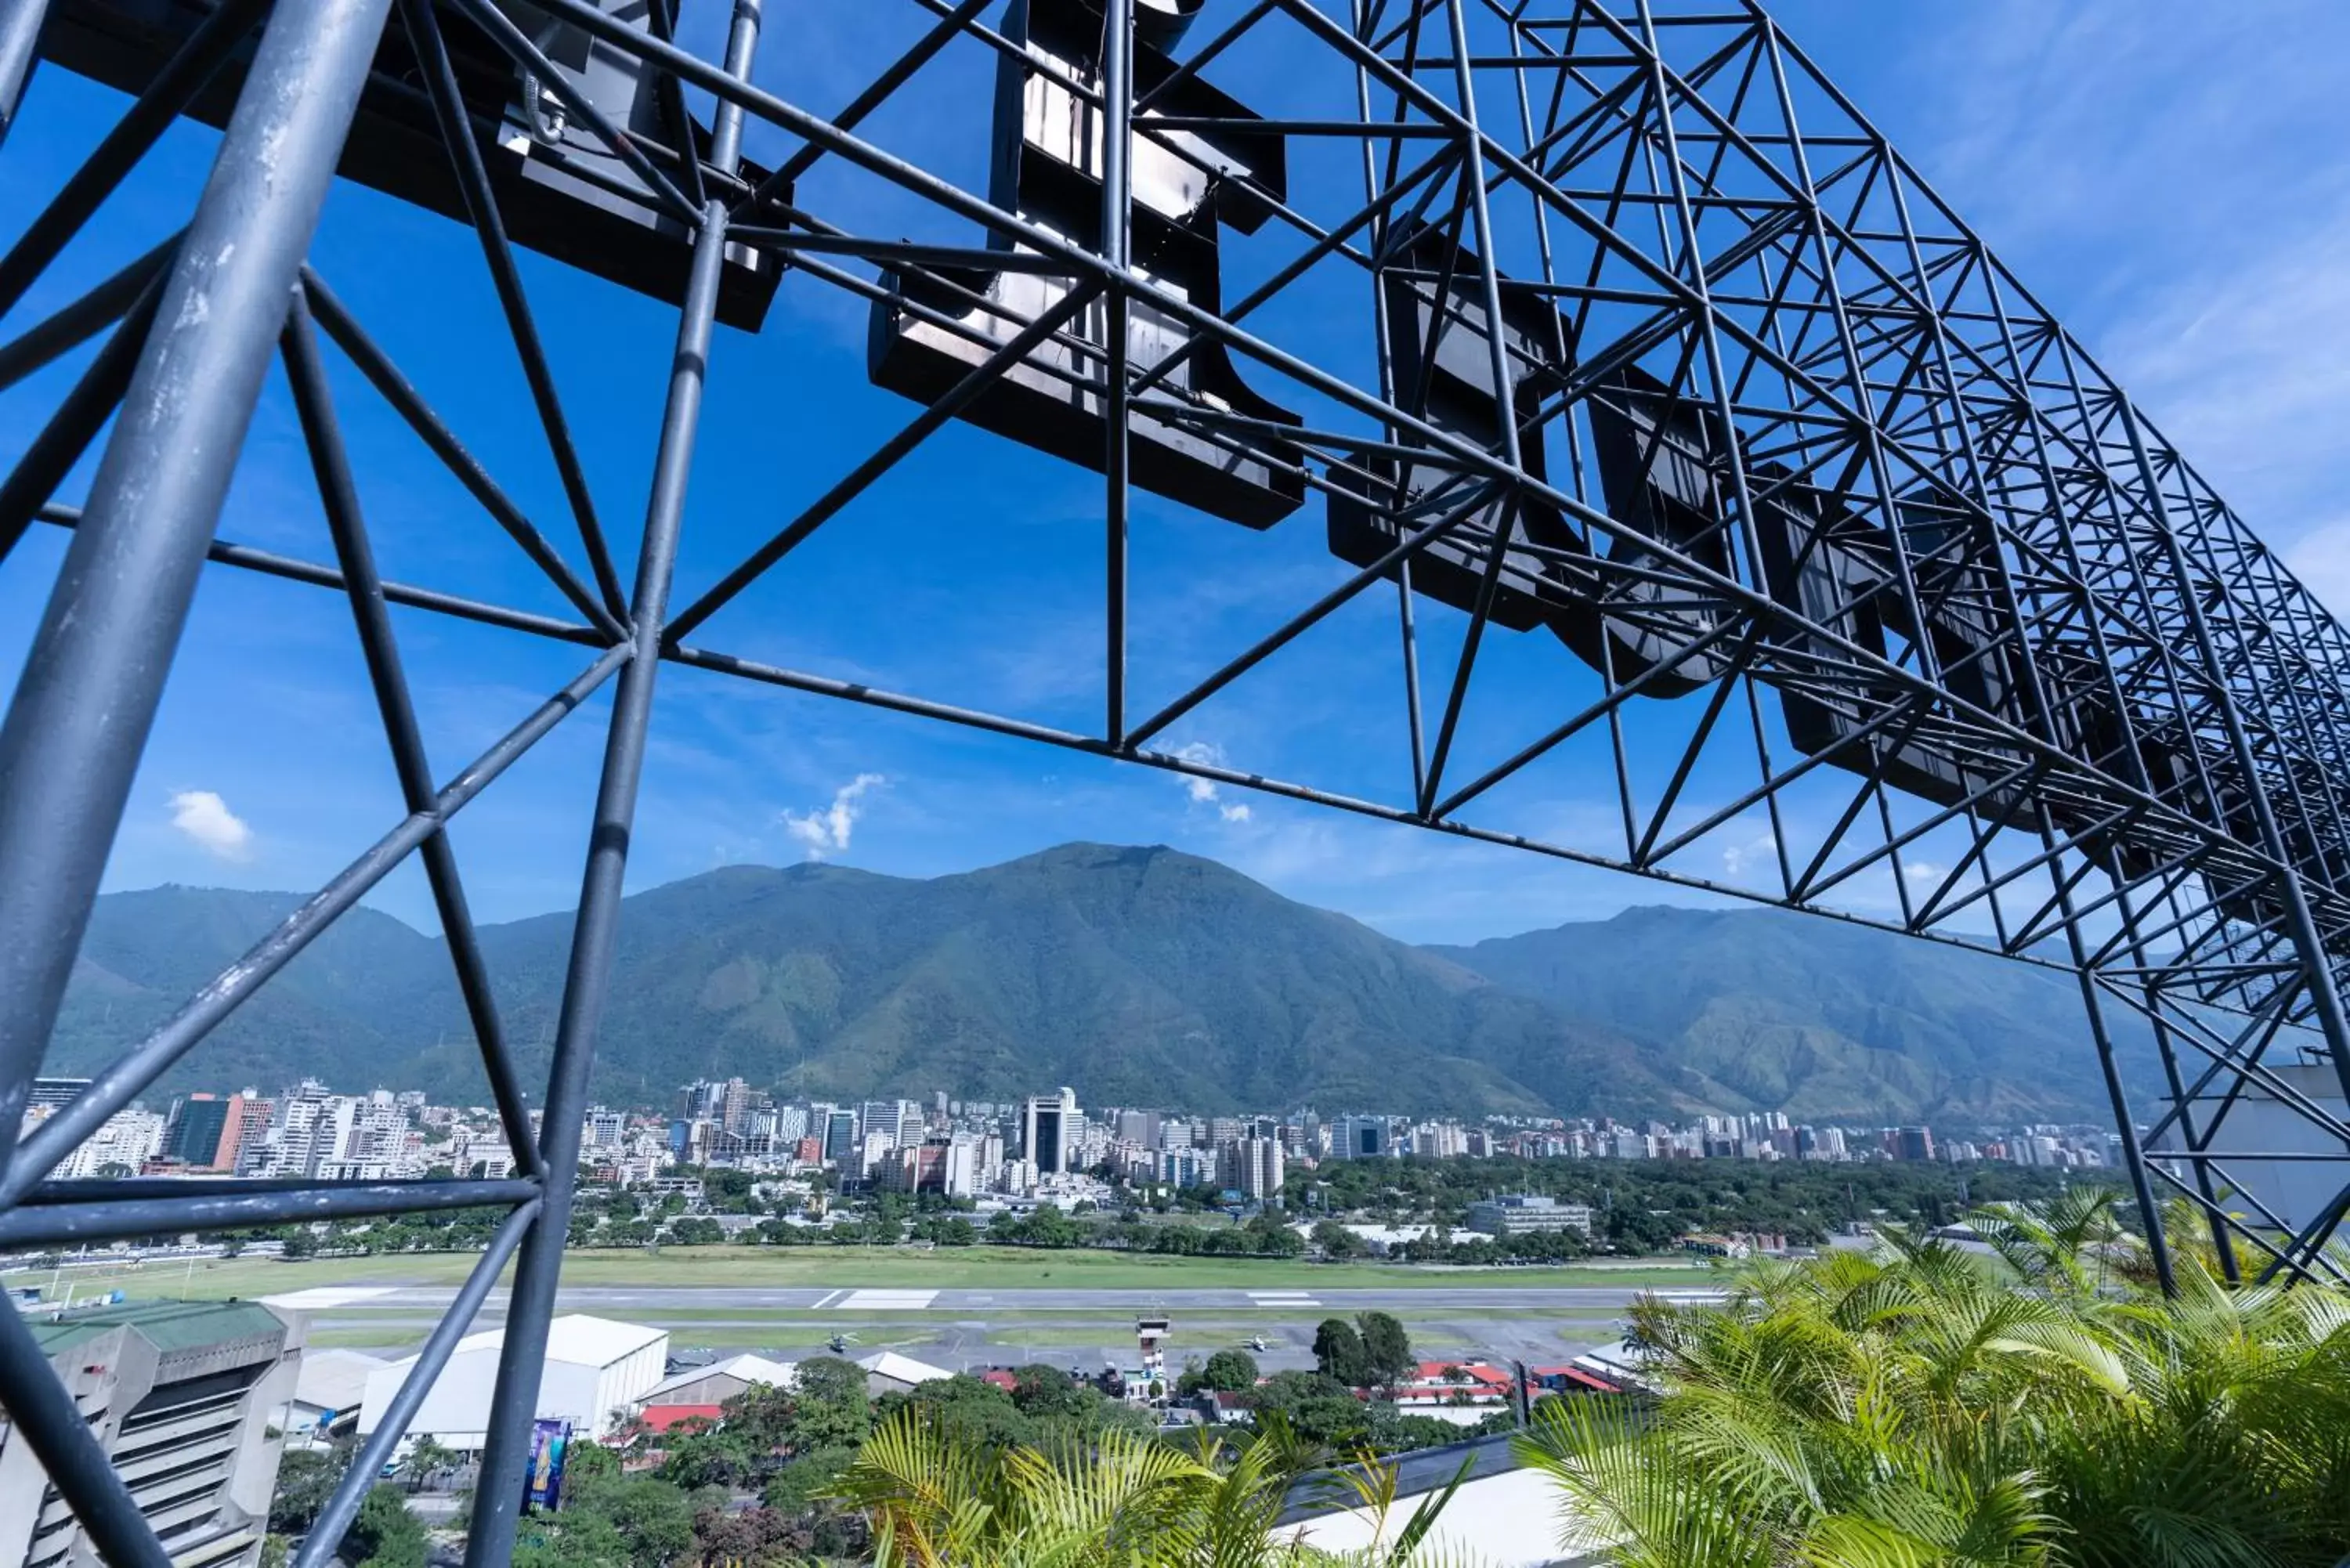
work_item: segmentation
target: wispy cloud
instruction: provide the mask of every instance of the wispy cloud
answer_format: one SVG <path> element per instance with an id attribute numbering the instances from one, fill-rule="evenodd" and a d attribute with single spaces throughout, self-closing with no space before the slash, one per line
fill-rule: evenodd
<path id="1" fill-rule="evenodd" d="M 2350 164 L 2310 151 L 2332 146 L 2339 127 L 2339 61 L 2350 40 L 2350 12 L 2332 0 L 2276 0 L 2252 26 L 2238 12 L 2184 0 L 1985 0 L 1938 10 L 1909 49 L 1910 94 L 1884 105 L 1918 162 L 2257 531 L 2280 543 L 2334 516 L 2350 468 L 2336 435 L 2350 421 L 2350 278 L 2338 261 L 2350 234 Z"/>
<path id="2" fill-rule="evenodd" d="M 2285 564 L 2313 594 L 2339 618 L 2350 618 L 2350 516 L 2322 524 L 2305 532 L 2285 554 Z"/>
<path id="3" fill-rule="evenodd" d="M 828 806 L 805 815 L 786 811 L 781 815 L 783 825 L 791 837 L 802 845 L 808 859 L 817 859 L 848 849 L 854 827 L 862 812 L 861 800 L 870 790 L 888 784 L 885 774 L 860 772 L 851 782 L 837 788 Z"/>
<path id="4" fill-rule="evenodd" d="M 232 812 L 219 794 L 206 789 L 177 792 L 170 799 L 172 826 L 218 859 L 240 863 L 250 857 L 254 835 L 248 824 Z"/>
<path id="5" fill-rule="evenodd" d="M 1744 881 L 1749 872 L 1769 866 L 1774 868 L 1780 846 L 1775 833 L 1766 830 L 1758 836 L 1722 847 L 1721 855 L 1724 873 L 1734 881 Z"/>
<path id="6" fill-rule="evenodd" d="M 1228 801 L 1222 798 L 1220 786 L 1215 781 L 1196 775 L 1182 775 L 1182 782 L 1190 801 L 1195 805 L 1212 807 L 1222 821 L 1234 824 L 1249 822 L 1253 815 L 1247 803 Z M 1208 742 L 1194 742 L 1174 749 L 1171 754 L 1184 761 L 1204 766 L 1224 765 L 1224 754 L 1221 747 Z"/>
<path id="7" fill-rule="evenodd" d="M 2345 462 L 2338 433 L 2350 425 L 2350 275 L 2339 260 L 2350 239 L 2350 212 L 2239 263 L 2220 277 L 2190 277 L 2147 296 L 2128 323 L 2106 334 L 2113 368 L 2139 403 L 2258 532 L 2287 538 L 2331 519 L 2350 466 Z"/>

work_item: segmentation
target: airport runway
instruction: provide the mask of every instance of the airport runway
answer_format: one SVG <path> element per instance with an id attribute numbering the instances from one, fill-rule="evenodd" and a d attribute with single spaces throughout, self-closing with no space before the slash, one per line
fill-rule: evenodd
<path id="1" fill-rule="evenodd" d="M 1439 1287 L 1352 1289 L 941 1289 L 565 1286 L 559 1291 L 559 1310 L 623 1316 L 632 1311 L 680 1314 L 699 1309 L 736 1313 L 751 1310 L 867 1316 L 878 1313 L 1028 1314 L 1041 1312 L 1079 1312 L 1104 1314 L 1160 1310 L 1174 1313 L 1296 1312 L 1326 1309 L 1335 1316 L 1376 1310 L 1426 1315 L 1438 1313 L 1517 1310 L 1621 1311 L 1650 1293 L 1669 1300 L 1711 1300 L 1720 1293 L 1706 1288 L 1560 1287 Z M 317 1311 L 355 1306 L 376 1310 L 444 1308 L 456 1293 L 453 1286 L 333 1287 L 268 1298 L 280 1303 Z M 502 1310 L 504 1293 L 493 1292 L 489 1304 Z"/>
<path id="2" fill-rule="evenodd" d="M 1399 1315 L 1423 1355 L 1553 1364 L 1617 1338 L 1619 1316 L 1647 1290 L 1629 1287 L 1498 1287 L 1483 1286 L 1354 1289 L 974 1289 L 581 1286 L 562 1289 L 558 1310 L 647 1322 L 670 1331 L 673 1354 L 697 1358 L 752 1349 L 786 1360 L 819 1354 L 833 1333 L 848 1336 L 852 1355 L 890 1347 L 935 1365 L 963 1370 L 1044 1362 L 1084 1371 L 1131 1360 L 1135 1316 L 1161 1313 L 1172 1321 L 1170 1352 L 1178 1363 L 1222 1348 L 1263 1345 L 1253 1353 L 1266 1370 L 1312 1366 L 1315 1326 L 1323 1318 L 1380 1309 Z M 335 1343 L 393 1353 L 414 1345 L 455 1293 L 450 1287 L 326 1287 L 269 1299 L 309 1312 L 314 1331 L 328 1331 Z M 493 1293 L 474 1326 L 490 1329 L 503 1322 L 505 1297 Z M 1675 1287 L 1654 1293 L 1669 1299 L 1711 1299 L 1712 1291 Z"/>

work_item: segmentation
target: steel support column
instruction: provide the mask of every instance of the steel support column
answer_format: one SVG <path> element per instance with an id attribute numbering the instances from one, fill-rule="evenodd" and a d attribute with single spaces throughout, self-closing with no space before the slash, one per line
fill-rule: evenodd
<path id="1" fill-rule="evenodd" d="M 45 1050 L 295 281 L 342 146 L 390 0 L 311 0 L 273 15 L 159 306 L 157 325 L 130 385 L 0 733 L 0 1127 L 16 1127 Z M 0 1146 L 0 1169 L 14 1150 Z"/>
<path id="2" fill-rule="evenodd" d="M 47 9 L 47 0 L 0 0 L 0 144 L 4 144 L 15 123 L 36 57 L 39 36 Z"/>
<path id="3" fill-rule="evenodd" d="M 1122 748 L 1125 739 L 1130 440 L 1129 422 L 1129 303 L 1124 290 L 1113 281 L 1103 301 L 1107 390 L 1105 400 L 1105 740 L 1113 750 Z M 1101 240 L 1103 256 L 1112 268 L 1122 272 L 1130 263 L 1134 0 L 1107 0 L 1101 49 L 1103 110 Z"/>
<path id="4" fill-rule="evenodd" d="M 589 1075 L 607 994 L 670 592 L 706 379 L 727 231 L 727 207 L 714 196 L 703 205 L 676 344 L 630 610 L 632 656 L 617 686 L 538 1140 L 545 1195 L 517 1265 L 467 1546 L 466 1568 L 500 1568 L 512 1557 L 550 1324 L 571 1215 Z M 759 0 L 736 0 L 725 67 L 735 80 L 747 80 L 759 31 Z M 740 108 L 721 102 L 713 132 L 711 161 L 721 174 L 733 175 L 739 161 L 743 117 Z M 527 1128 L 508 1128 L 509 1140 L 527 1136 Z"/>

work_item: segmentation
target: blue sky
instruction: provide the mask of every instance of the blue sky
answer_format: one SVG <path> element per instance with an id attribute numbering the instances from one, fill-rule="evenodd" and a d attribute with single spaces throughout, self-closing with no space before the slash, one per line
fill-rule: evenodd
<path id="1" fill-rule="evenodd" d="M 1779 18 L 2330 603 L 2350 609 L 2350 105 L 2339 89 L 2350 12 L 2320 0 L 2276 0 L 2245 12 L 2178 0 L 1978 1 L 1783 0 Z M 813 854 L 891 874 L 959 872 L 1072 838 L 1175 844 L 1409 940 L 1468 940 L 1680 896 L 1665 888 L 1267 798 L 671 668 L 665 670 L 629 881 L 640 888 L 733 862 L 785 863 Z M 981 432 L 951 428 L 695 639 L 753 656 L 1076 726 L 1097 714 L 1098 480 Z M 400 813 L 339 599 L 217 568 L 209 573 L 108 877 L 111 888 L 176 883 L 307 889 L 330 876 Z M 865 386 L 861 305 L 790 280 L 759 336 L 722 333 L 687 530 L 681 603 L 910 415 L 911 406 Z M 338 190 L 315 253 L 319 269 L 543 527 L 567 538 L 563 504 L 468 234 L 359 190 Z M 1261 536 L 1145 500 L 1136 520 L 1134 707 L 1148 711 L 1333 580 L 1315 506 Z M 1269 688 L 1211 703 L 1165 741 L 1357 794 L 1394 793 L 1404 765 L 1388 597 L 1375 596 L 1281 657 Z M 662 306 L 524 258 L 609 533 L 634 539 L 673 318 Z M 560 613 L 561 602 L 338 359 L 336 384 L 386 573 Z M 478 916 L 506 919 L 568 903 L 601 736 L 599 709 L 575 718 L 465 814 L 454 833 Z M 398 623 L 438 772 L 446 776 L 585 662 L 572 650 L 417 615 Z M 319 558 L 328 556 L 290 408 L 272 387 L 223 524 L 224 536 Z M 182 213 L 208 161 L 209 136 L 176 132 L 30 303 L 29 314 L 150 244 Z M 818 109 L 838 102 L 914 6 L 775 5 L 809 25 L 769 42 L 761 78 Z M 49 71 L 0 163 L 0 210 L 29 211 L 101 134 L 117 99 Z M 874 131 L 978 186 L 984 126 L 960 121 L 979 67 L 946 62 Z M 1615 828 L 1613 802 L 1572 755 L 1493 803 L 1505 824 L 1596 846 Z M 63 545 L 42 529 L 0 567 L 0 677 L 13 678 Z M 0 395 L 0 458 L 27 441 L 70 367 Z M 1534 633 L 1493 651 L 1504 691 L 1539 691 L 1564 653 Z M 1284 321 L 1284 337 L 1347 366 L 1365 336 L 1344 313 Z M 823 178 L 837 220 L 889 232 L 900 212 Z M 372 901 L 429 927 L 422 878 L 408 867 Z M 1670 725 L 1657 713 L 1635 722 L 1643 760 Z M 1464 747 L 1503 738 L 1476 718 Z M 1227 81 L 1258 101 L 1277 84 Z"/>

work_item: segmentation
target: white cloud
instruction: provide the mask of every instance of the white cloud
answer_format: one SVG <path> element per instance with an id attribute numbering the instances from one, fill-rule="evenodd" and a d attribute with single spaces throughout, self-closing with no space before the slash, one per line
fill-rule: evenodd
<path id="1" fill-rule="evenodd" d="M 1725 873 L 1732 879 L 1742 879 L 1749 871 L 1768 865 L 1775 868 L 1779 845 L 1775 834 L 1766 831 L 1760 836 L 1743 843 L 1724 846 L 1721 853 Z"/>
<path id="2" fill-rule="evenodd" d="M 226 861 L 244 861 L 250 857 L 253 834 L 247 823 L 234 815 L 219 794 L 207 790 L 176 792 L 170 799 L 173 826 L 214 857 Z"/>
<path id="3" fill-rule="evenodd" d="M 1219 784 L 1211 779 L 1189 774 L 1181 776 L 1189 800 L 1195 805 L 1213 806 L 1222 821 L 1235 824 L 1250 822 L 1253 814 L 1249 804 L 1222 800 Z M 1170 754 L 1196 765 L 1221 766 L 1225 762 L 1222 747 L 1211 743 L 1195 742 L 1174 749 Z"/>
<path id="4" fill-rule="evenodd" d="M 888 784 L 888 778 L 880 774 L 862 773 L 836 791 L 829 806 L 805 815 L 785 811 L 781 819 L 789 836 L 802 845 L 808 859 L 822 859 L 828 854 L 845 851 L 849 846 L 854 826 L 861 813 L 860 799 L 871 789 Z"/>
<path id="5" fill-rule="evenodd" d="M 2350 238 L 2350 216 L 2244 258 L 2218 276 L 2186 276 L 2166 292 L 2150 293 L 2133 319 L 2106 335 L 2114 369 L 2145 411 L 2242 514 L 2257 533 L 2290 536 L 2338 504 L 2339 486 L 2350 473 L 2335 438 L 2350 413 L 2350 278 L 2338 260 Z"/>
<path id="6" fill-rule="evenodd" d="M 2253 26 L 2235 10 L 2183 0 L 1979 0 L 1969 5 L 1915 8 L 1923 16 L 1903 78 L 1912 95 L 1883 108 L 1918 164 L 2044 300 L 2256 532 L 2280 545 L 2335 513 L 2350 470 L 2337 434 L 2350 416 L 2350 276 L 2339 261 L 2350 234 L 2350 164 L 2310 153 L 2338 128 L 2340 58 L 2350 39 L 2350 10 L 2334 0 L 2271 0 Z"/>

